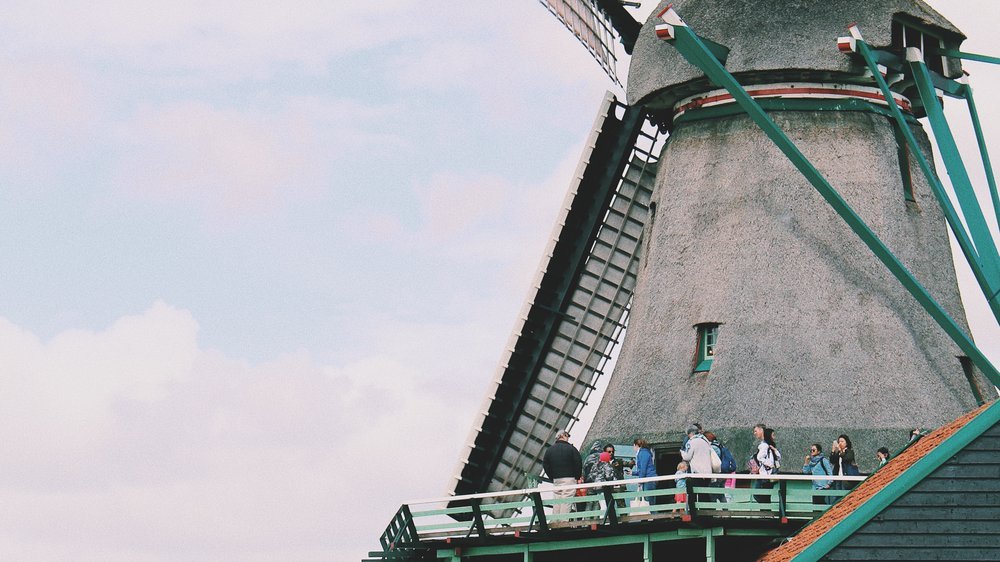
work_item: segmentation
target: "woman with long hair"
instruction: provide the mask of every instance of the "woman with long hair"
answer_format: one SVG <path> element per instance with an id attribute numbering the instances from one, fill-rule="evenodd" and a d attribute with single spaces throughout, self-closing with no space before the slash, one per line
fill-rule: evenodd
<path id="1" fill-rule="evenodd" d="M 831 455 L 831 460 L 833 463 L 835 474 L 847 476 L 855 476 L 860 475 L 860 471 L 857 465 L 855 454 L 850 438 L 845 434 L 841 434 L 833 444 Z M 853 487 L 852 483 L 838 481 L 838 489 L 849 489 Z"/>
<path id="2" fill-rule="evenodd" d="M 774 429 L 759 424 L 754 427 L 754 436 L 760 440 L 754 458 L 759 469 L 758 475 L 770 475 L 776 473 L 780 467 L 780 460 L 781 456 L 778 450 L 774 436 Z M 768 479 L 757 479 L 752 482 L 751 486 L 755 488 L 768 489 L 773 488 L 773 482 Z M 755 495 L 754 500 L 759 503 L 769 503 L 772 498 L 768 495 Z"/>
<path id="3" fill-rule="evenodd" d="M 655 458 L 649 444 L 645 439 L 637 438 L 633 443 L 635 451 L 635 466 L 633 470 L 633 477 L 637 478 L 656 477 Z M 653 482 L 637 484 L 637 491 L 645 491 L 655 489 L 657 483 Z M 645 498 L 651 505 L 655 503 L 655 496 L 648 496 Z"/>

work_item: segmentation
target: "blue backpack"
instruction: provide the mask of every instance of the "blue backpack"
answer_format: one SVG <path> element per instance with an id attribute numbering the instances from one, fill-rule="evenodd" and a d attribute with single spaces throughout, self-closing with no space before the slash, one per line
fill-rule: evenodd
<path id="1" fill-rule="evenodd" d="M 729 449 L 720 443 L 718 446 L 720 450 L 721 470 L 722 473 L 731 473 L 737 471 L 737 465 L 735 460 Z"/>

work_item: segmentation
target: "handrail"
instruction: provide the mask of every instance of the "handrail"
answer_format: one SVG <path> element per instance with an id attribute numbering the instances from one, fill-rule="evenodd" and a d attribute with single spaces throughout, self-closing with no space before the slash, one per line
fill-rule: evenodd
<path id="1" fill-rule="evenodd" d="M 856 476 L 828 475 L 811 475 L 788 473 L 781 473 L 768 475 L 758 474 L 724 473 L 690 473 L 681 475 L 674 474 L 661 476 L 588 483 L 577 483 L 559 486 L 548 486 L 497 492 L 489 492 L 456 496 L 448 496 L 440 498 L 422 499 L 405 502 L 405 505 L 412 505 L 515 496 L 522 496 L 537 492 L 550 492 L 558 490 L 599 488 L 607 486 L 630 485 L 690 478 L 695 479 L 723 479 L 752 480 L 818 480 L 849 481 L 858 482 L 866 479 L 868 475 Z"/>
<path id="2" fill-rule="evenodd" d="M 847 494 L 853 486 L 837 486 L 832 489 L 812 489 L 810 481 L 860 482 L 867 476 L 787 474 L 689 473 L 588 483 L 581 483 L 411 501 L 403 504 L 380 538 L 382 552 L 415 552 L 448 543 L 457 538 L 484 537 L 497 534 L 546 533 L 555 526 L 576 527 L 581 523 L 615 526 L 658 519 L 669 519 L 687 523 L 696 518 L 720 518 L 738 521 L 749 518 L 776 521 L 783 525 L 794 519 L 799 520 L 815 518 L 841 497 Z M 658 486 L 648 490 L 629 490 L 628 485 L 678 481 L 682 478 L 687 480 L 686 487 Z M 768 481 L 767 486 L 722 488 L 718 483 L 727 479 L 750 481 Z M 589 488 L 593 493 L 582 496 L 577 494 L 543 500 L 541 496 L 560 491 L 575 491 Z M 633 504 L 632 499 L 655 500 L 645 506 Z M 575 506 L 573 511 L 556 511 L 558 505 Z M 454 502 L 465 500 L 469 504 L 457 507 Z M 553 507 L 553 513 L 545 513 L 548 507 Z M 686 494 L 681 500 L 675 496 L 681 493 Z"/>

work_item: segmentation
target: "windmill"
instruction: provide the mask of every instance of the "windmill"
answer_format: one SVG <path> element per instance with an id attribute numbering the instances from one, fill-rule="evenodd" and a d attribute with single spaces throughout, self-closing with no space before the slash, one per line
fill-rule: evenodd
<path id="1" fill-rule="evenodd" d="M 606 95 L 541 266 L 469 438 L 451 486 L 454 495 L 529 487 L 541 472 L 541 455 L 559 430 L 574 424 L 619 342 L 621 355 L 587 438 L 621 443 L 639 435 L 671 448 L 688 422 L 699 421 L 725 439 L 738 457 L 748 457 L 748 428 L 761 420 L 778 429 L 783 448 L 796 452 L 815 440 L 850 432 L 857 446 L 871 449 L 915 426 L 937 426 L 991 398 L 1000 376 L 969 338 L 951 260 L 946 224 L 957 238 L 996 317 L 1000 318 L 1000 259 L 940 108 L 939 95 L 967 100 L 976 121 L 971 88 L 962 78 L 961 32 L 921 0 L 804 0 L 799 2 L 696 0 L 661 3 L 643 26 L 616 0 L 541 0 L 580 41 L 617 84 L 614 40 L 632 55 L 625 102 Z M 928 116 L 957 194 L 964 223 L 930 164 L 931 145 L 917 118 Z M 994 203 L 993 214 L 1000 207 L 981 133 L 977 127 Z"/>
<path id="2" fill-rule="evenodd" d="M 840 503 L 814 523 L 850 512 L 838 541 L 890 504 L 920 481 L 932 487 L 906 501 L 925 502 L 970 466 L 948 466 L 966 447 L 984 486 L 995 485 L 995 436 L 982 437 L 1000 415 L 995 396 L 1000 374 L 969 338 L 947 236 L 953 234 L 995 318 L 1000 319 L 1000 259 L 986 215 L 1000 215 L 1000 203 L 971 88 L 961 68 L 963 58 L 999 64 L 1000 59 L 958 51 L 963 34 L 921 0 L 746 0 L 683 0 L 661 3 L 642 26 L 612 0 L 542 0 L 619 85 L 613 40 L 632 55 L 624 102 L 606 95 L 535 280 L 457 468 L 449 498 L 404 503 L 381 537 L 378 559 L 474 558 L 501 555 L 577 560 L 581 549 L 613 548 L 615 555 L 653 560 L 653 542 L 669 543 L 660 558 L 751 559 L 794 531 L 787 507 L 797 522 L 813 520 L 815 496 L 799 503 L 789 481 L 812 476 L 779 475 L 779 492 L 762 501 L 750 490 L 722 505 L 704 499 L 713 489 L 694 485 L 686 499 L 648 508 L 615 507 L 615 501 L 644 492 L 613 492 L 605 483 L 583 484 L 604 494 L 604 508 L 549 516 L 537 487 L 543 453 L 558 431 L 575 423 L 619 344 L 620 354 L 586 441 L 621 443 L 639 435 L 657 444 L 665 465 L 687 425 L 696 419 L 720 435 L 737 457 L 748 457 L 750 426 L 761 421 L 778 430 L 782 447 L 793 455 L 807 444 L 847 432 L 861 451 L 900 439 L 912 426 L 944 426 L 929 442 L 941 451 L 897 457 L 912 464 L 902 475 L 887 468 L 862 484 L 892 480 L 874 499 Z M 942 108 L 944 96 L 968 103 L 993 206 L 981 208 Z M 995 497 L 972 497 L 957 487 L 942 505 L 964 534 L 964 511 L 950 509 L 958 497 L 995 510 Z M 950 197 L 931 163 L 932 145 L 919 119 L 926 117 L 955 193 Z M 970 533 L 952 546 L 991 553 L 993 534 Z M 902 538 L 891 534 L 878 546 L 890 549 Z M 806 547 L 829 553 L 833 540 Z M 933 469 L 947 482 L 925 480 Z M 922 541 L 935 546 L 941 531 Z M 590 502 L 572 497 L 551 503 Z"/>

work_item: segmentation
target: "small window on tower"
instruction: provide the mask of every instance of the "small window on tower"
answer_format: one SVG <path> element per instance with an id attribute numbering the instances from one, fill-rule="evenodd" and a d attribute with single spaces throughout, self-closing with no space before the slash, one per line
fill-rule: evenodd
<path id="1" fill-rule="evenodd" d="M 696 326 L 698 343 L 696 360 L 694 372 L 706 372 L 710 370 L 715 356 L 719 324 L 715 323 L 705 323 Z"/>

